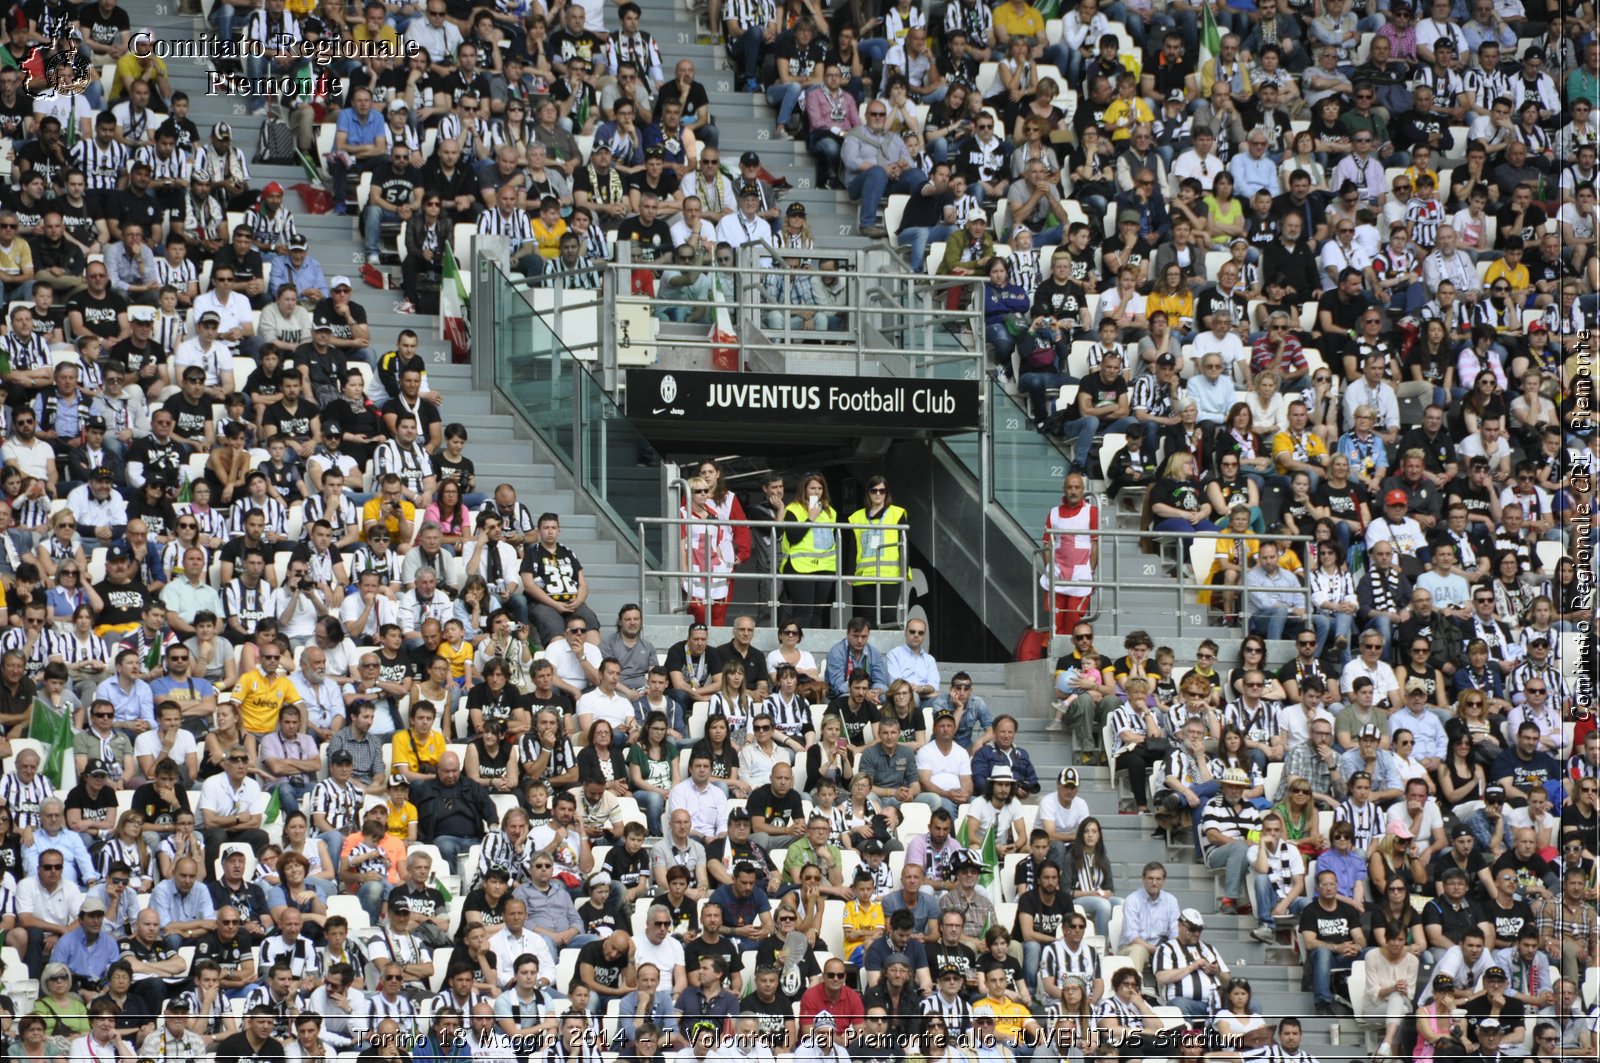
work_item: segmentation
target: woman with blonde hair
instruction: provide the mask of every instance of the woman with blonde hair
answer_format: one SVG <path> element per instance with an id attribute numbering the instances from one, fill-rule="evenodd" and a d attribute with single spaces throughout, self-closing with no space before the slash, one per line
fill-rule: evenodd
<path id="1" fill-rule="evenodd" d="M 72 562 L 81 573 L 87 571 L 88 561 L 83 548 L 76 538 L 77 522 L 74 514 L 70 509 L 64 508 L 49 516 L 49 534 L 39 542 L 33 554 L 44 582 L 48 584 L 53 583 L 58 567 L 64 562 Z"/>
<path id="2" fill-rule="evenodd" d="M 1154 531 L 1186 533 L 1180 537 L 1183 555 L 1187 555 L 1190 540 L 1187 534 L 1199 531 L 1214 532 L 1220 530 L 1208 517 L 1211 507 L 1205 498 L 1197 472 L 1194 456 L 1185 451 L 1170 455 L 1163 468 L 1161 477 L 1146 496 L 1143 526 Z"/>
<path id="3" fill-rule="evenodd" d="M 1390 822 L 1382 835 L 1371 842 L 1368 849 L 1368 867 L 1369 895 L 1381 898 L 1389 880 L 1398 878 L 1414 889 L 1427 880 L 1426 870 L 1423 864 L 1411 851 L 1412 832 L 1404 823 Z"/>

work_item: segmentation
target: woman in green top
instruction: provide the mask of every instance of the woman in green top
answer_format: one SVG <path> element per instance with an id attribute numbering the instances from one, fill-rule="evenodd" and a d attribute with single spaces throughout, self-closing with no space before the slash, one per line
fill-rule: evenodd
<path id="1" fill-rule="evenodd" d="M 72 992 L 72 977 L 70 969 L 64 964 L 50 963 L 45 966 L 41 983 L 44 991 L 34 1005 L 33 1013 L 45 1016 L 49 1038 L 49 1051 L 53 1054 L 65 1055 L 70 1039 L 89 1032 L 88 1010 L 78 995 Z"/>
<path id="2" fill-rule="evenodd" d="M 1286 840 L 1297 846 L 1303 856 L 1314 857 L 1327 847 L 1327 841 L 1320 833 L 1317 814 L 1310 781 L 1300 777 L 1292 777 L 1289 781 L 1284 798 L 1275 805 L 1273 810 L 1284 822 Z"/>
<path id="3" fill-rule="evenodd" d="M 630 745 L 626 760 L 634 797 L 645 813 L 650 834 L 658 837 L 663 836 L 661 821 L 670 788 L 681 780 L 677 747 L 667 738 L 668 724 L 665 714 L 653 710 L 646 718 L 643 739 Z"/>
<path id="4" fill-rule="evenodd" d="M 1222 171 L 1214 180 L 1211 192 L 1204 197 L 1203 202 L 1208 215 L 1207 231 L 1213 244 L 1218 248 L 1226 248 L 1234 237 L 1246 235 L 1243 214 L 1243 204 L 1234 194 L 1234 180 L 1230 172 Z"/>

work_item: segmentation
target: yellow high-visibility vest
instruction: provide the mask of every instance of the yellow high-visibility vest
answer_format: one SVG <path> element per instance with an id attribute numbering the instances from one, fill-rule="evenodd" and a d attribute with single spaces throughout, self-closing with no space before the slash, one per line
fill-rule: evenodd
<path id="1" fill-rule="evenodd" d="M 904 508 L 890 504 L 877 518 L 869 517 L 865 509 L 858 509 L 847 518 L 848 523 L 860 526 L 854 531 L 855 543 L 855 575 L 860 577 L 899 578 L 903 576 L 905 563 L 901 531 L 891 528 L 883 528 L 878 526 L 907 524 L 907 514 Z"/>
<path id="2" fill-rule="evenodd" d="M 799 541 L 791 544 L 787 535 L 780 533 L 785 571 L 803 574 L 837 571 L 834 530 L 809 524 L 809 510 L 798 501 L 789 504 L 785 510 L 785 519 L 791 516 L 807 525 L 807 532 Z M 818 519 L 825 523 L 834 523 L 837 519 L 835 511 L 830 507 L 821 512 Z"/>

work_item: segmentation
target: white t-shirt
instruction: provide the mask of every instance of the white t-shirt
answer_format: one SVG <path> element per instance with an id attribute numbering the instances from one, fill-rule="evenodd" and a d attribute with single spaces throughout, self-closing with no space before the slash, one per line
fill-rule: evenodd
<path id="1" fill-rule="evenodd" d="M 971 760 L 967 751 L 953 742 L 949 754 L 941 753 L 936 743 L 930 740 L 917 751 L 916 764 L 919 771 L 930 771 L 930 781 L 942 789 L 953 790 L 960 786 L 962 776 L 971 777 Z"/>
<path id="2" fill-rule="evenodd" d="M 967 805 L 967 816 L 977 829 L 977 834 L 969 833 L 968 838 L 983 837 L 991 825 L 997 825 L 997 841 L 1006 841 L 1016 820 L 1024 817 L 1022 805 L 1017 799 L 1013 798 L 998 810 L 989 799 L 980 798 Z"/>
<path id="3" fill-rule="evenodd" d="M 198 751 L 197 743 L 192 734 L 180 727 L 173 742 L 170 757 L 181 766 L 189 755 Z M 161 739 L 158 731 L 151 730 L 138 735 L 134 743 L 133 751 L 136 757 L 151 756 L 160 759 L 161 753 Z"/>
<path id="4" fill-rule="evenodd" d="M 660 945 L 652 944 L 645 935 L 640 935 L 634 939 L 635 957 L 635 968 L 647 962 L 655 965 L 661 974 L 663 984 L 670 985 L 674 968 L 685 965 L 685 955 L 681 942 L 669 934 L 665 937 Z"/>
<path id="5" fill-rule="evenodd" d="M 1089 816 L 1090 810 L 1086 800 L 1080 796 L 1075 796 L 1065 809 L 1061 804 L 1057 793 L 1053 792 L 1042 796 L 1034 825 L 1041 826 L 1047 821 L 1053 824 L 1058 833 L 1074 834 L 1081 822 Z"/>
<path id="6" fill-rule="evenodd" d="M 1411 844 L 1412 854 L 1420 857 L 1431 845 L 1434 830 L 1443 828 L 1442 816 L 1436 801 L 1430 797 L 1425 804 L 1421 830 L 1415 832 L 1416 835 Z M 1411 818 L 1407 811 L 1405 800 L 1400 800 L 1389 808 L 1386 819 L 1388 824 L 1399 823 L 1410 829 L 1411 825 Z M 1404 775 L 1404 765 L 1397 756 L 1394 761 Z"/>
<path id="7" fill-rule="evenodd" d="M 633 716 L 631 703 L 619 694 L 605 695 L 598 687 L 588 691 L 579 698 L 576 704 L 576 713 L 579 717 L 586 715 L 592 716 L 595 720 L 604 720 L 611 724 L 614 729 Z"/>

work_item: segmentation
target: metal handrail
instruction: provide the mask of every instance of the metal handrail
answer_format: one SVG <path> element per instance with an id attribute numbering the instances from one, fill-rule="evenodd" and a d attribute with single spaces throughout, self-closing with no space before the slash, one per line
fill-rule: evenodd
<path id="1" fill-rule="evenodd" d="M 642 307 L 651 312 L 665 306 L 726 312 L 732 323 L 731 334 L 715 335 L 709 321 L 704 336 L 671 335 L 656 342 L 688 351 L 737 350 L 740 371 L 751 371 L 750 356 L 762 353 L 783 355 L 804 347 L 811 356 L 831 354 L 853 358 L 856 375 L 877 372 L 918 377 L 956 373 L 965 379 L 977 380 L 984 372 L 982 277 L 904 273 L 897 264 L 880 268 L 881 252 L 856 248 L 783 249 L 760 241 L 740 248 L 735 266 L 698 262 L 687 268 L 732 279 L 713 291 L 731 288 L 731 298 L 692 299 L 662 297 L 659 279 L 664 272 L 686 268 L 668 259 L 644 262 L 634 259 L 631 244 L 619 243 L 614 261 L 592 263 L 571 273 L 601 273 L 606 279 L 600 292 L 561 288 L 562 273 L 547 273 L 526 283 L 529 288 L 549 288 L 557 323 L 564 312 L 598 309 L 610 323 L 621 320 L 625 309 Z M 839 305 L 812 305 L 788 301 L 789 279 L 818 281 L 818 269 L 796 268 L 771 260 L 802 255 L 808 259 L 838 261 L 846 295 Z M 621 380 L 615 328 L 600 328 L 594 341 L 569 345 L 572 350 L 595 350 L 609 387 Z M 816 313 L 840 315 L 844 328 L 832 331 L 795 327 L 793 316 L 814 309 Z M 657 276 L 657 296 L 634 294 L 633 279 L 642 270 Z M 765 283 L 774 278 L 785 280 L 785 302 L 771 302 Z M 935 346 L 933 336 L 942 328 L 958 338 L 958 348 Z M 964 308 L 946 308 L 947 291 L 965 287 Z M 765 322 L 770 313 L 782 319 L 770 329 Z"/>
<path id="2" fill-rule="evenodd" d="M 1044 533 L 1045 543 L 1034 551 L 1036 583 L 1047 580 L 1050 589 L 1042 595 L 1049 614 L 1049 631 L 1055 632 L 1058 612 L 1054 589 L 1058 581 L 1095 590 L 1109 588 L 1113 615 L 1120 615 L 1120 590 L 1176 590 L 1178 631 L 1181 638 L 1187 623 L 1202 624 L 1204 619 L 1190 621 L 1185 592 L 1216 589 L 1241 594 L 1240 612 L 1246 614 L 1250 589 L 1242 582 L 1236 586 L 1223 587 L 1205 582 L 1207 574 L 1196 571 L 1190 583 L 1185 578 L 1190 558 L 1180 557 L 1177 564 L 1176 583 L 1170 578 L 1161 578 L 1163 564 L 1159 554 L 1148 556 L 1142 563 L 1141 577 L 1159 577 L 1153 579 L 1123 578 L 1120 572 L 1120 556 L 1114 548 L 1110 553 L 1110 577 L 1092 576 L 1087 579 L 1057 579 L 1053 563 L 1054 541 L 1060 538 L 1081 536 L 1095 539 L 1176 541 L 1187 540 L 1253 539 L 1259 541 L 1310 545 L 1313 541 L 1309 535 L 1298 535 L 1248 532 L 1242 535 L 1224 531 L 1211 532 L 1198 530 L 1194 532 L 1099 528 L 1082 530 L 1066 529 L 1047 529 Z M 1310 552 L 1303 549 L 1297 552 L 1302 561 L 1302 588 L 1308 622 L 1314 611 L 1309 573 Z M 1037 610 L 1034 615 L 1037 629 L 1039 616 Z"/>
<path id="3" fill-rule="evenodd" d="M 766 531 L 796 527 L 796 522 L 780 520 L 743 520 L 674 516 L 636 518 L 639 540 L 639 601 L 648 601 L 649 579 L 654 578 L 664 581 L 662 600 L 667 611 L 676 612 L 682 606 L 680 581 L 704 581 L 708 592 L 703 599 L 709 607 L 713 603 L 708 593 L 714 580 L 760 579 L 771 591 L 764 603 L 776 615 L 779 604 L 781 581 L 834 583 L 834 607 L 844 603 L 844 585 L 866 584 L 875 586 L 877 616 L 882 617 L 883 587 L 893 586 L 899 589 L 896 606 L 897 624 L 903 626 L 909 598 L 910 572 L 908 557 L 910 527 L 905 524 L 856 524 L 848 522 L 808 522 L 805 527 L 835 531 L 833 546 L 834 571 L 818 573 L 780 573 L 781 550 L 775 545 L 769 553 L 769 570 L 754 577 L 751 573 L 719 572 L 665 567 L 665 548 L 661 568 L 648 565 L 647 530 L 653 527 L 678 527 L 680 544 L 683 526 L 704 525 Z M 900 574 L 896 576 L 865 576 L 846 573 L 844 563 L 844 532 L 855 533 L 867 530 L 892 531 L 900 535 Z"/>

